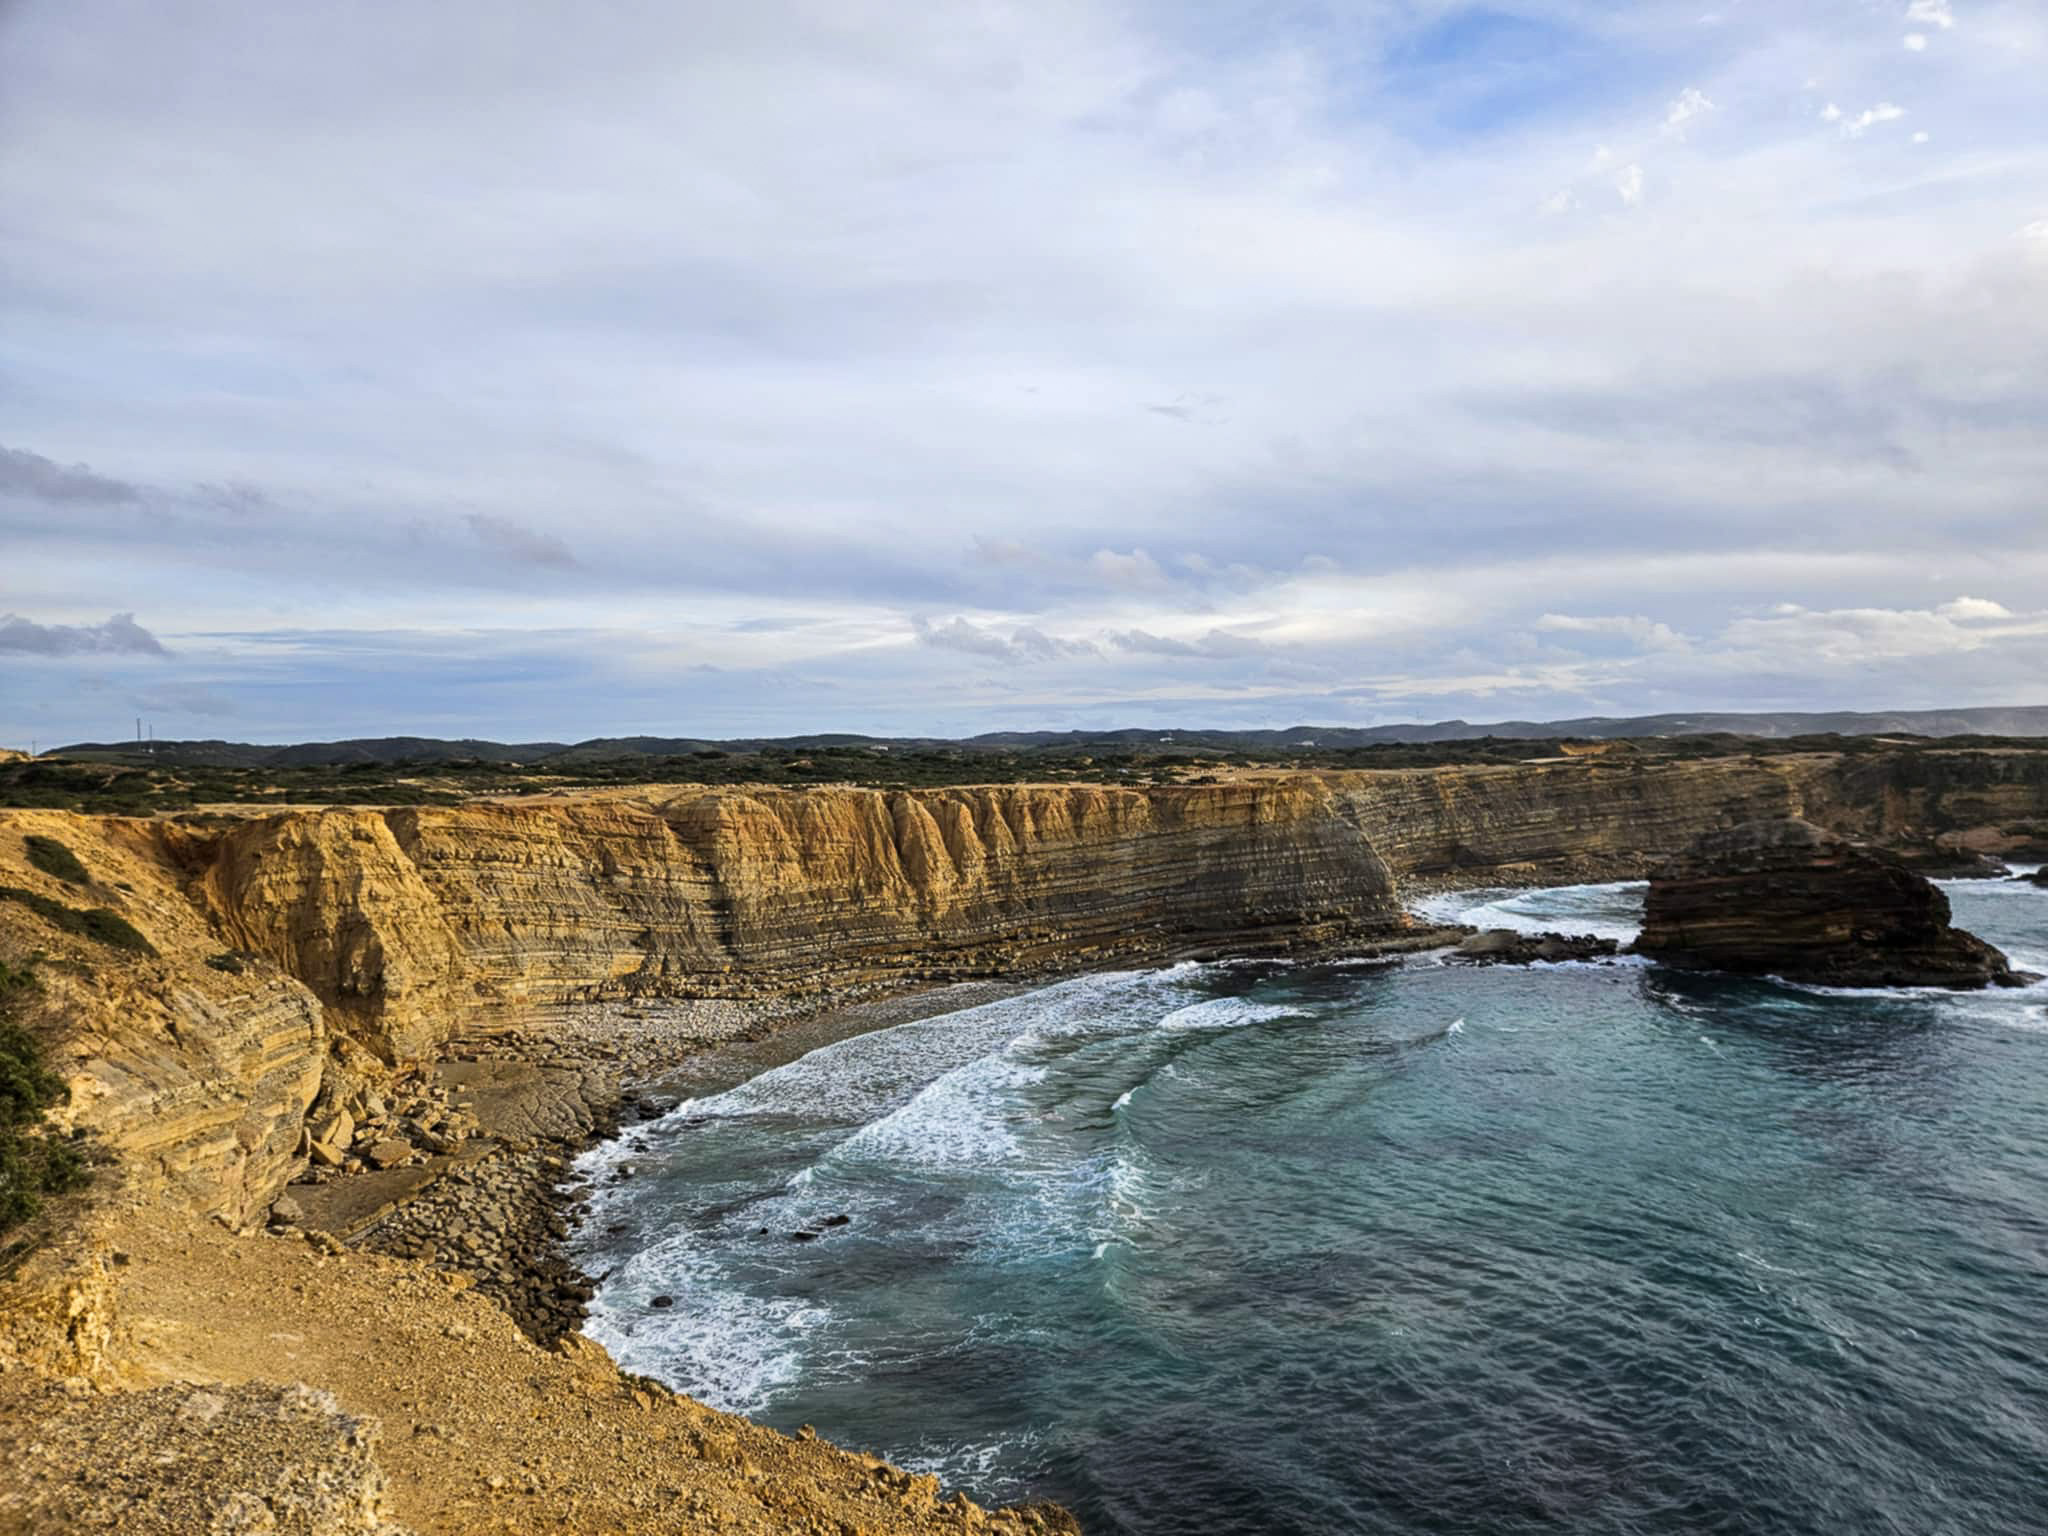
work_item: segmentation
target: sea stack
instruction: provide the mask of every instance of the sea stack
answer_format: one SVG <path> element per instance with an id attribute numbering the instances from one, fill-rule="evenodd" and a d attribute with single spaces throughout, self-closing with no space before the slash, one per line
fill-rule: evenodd
<path id="1" fill-rule="evenodd" d="M 1889 856 L 1800 820 L 1757 822 L 1706 834 L 1652 877 L 1638 952 L 1670 965 L 1841 986 L 1939 986 L 1964 989 L 2025 983 L 1999 950 L 1952 924 L 1948 899 L 1936 885 Z"/>

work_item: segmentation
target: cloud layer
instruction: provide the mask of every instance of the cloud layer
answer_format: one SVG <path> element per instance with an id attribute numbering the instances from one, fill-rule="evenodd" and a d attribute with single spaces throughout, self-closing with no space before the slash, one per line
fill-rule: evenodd
<path id="1" fill-rule="evenodd" d="M 1138 6 L 1079 0 L 957 8 L 619 3 L 591 16 L 546 6 L 227 7 L 198 0 L 26 0 L 0 13 L 0 370 L 10 401 L 0 467 L 1 740 L 120 734 L 145 709 L 160 731 L 277 738 L 405 731 L 503 736 L 1376 720 L 1716 708 L 2047 702 L 2048 126 L 2037 106 L 2048 19 L 2031 3 L 1825 0 L 1798 8 L 1430 4 Z"/>

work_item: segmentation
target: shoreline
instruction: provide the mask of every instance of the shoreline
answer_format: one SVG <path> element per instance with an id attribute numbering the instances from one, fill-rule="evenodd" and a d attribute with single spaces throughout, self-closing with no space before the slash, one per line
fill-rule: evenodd
<path id="1" fill-rule="evenodd" d="M 837 1040 L 982 1005 L 1114 965 L 1059 967 L 1012 976 L 858 986 L 786 999 L 685 999 L 639 1003 L 566 1003 L 535 1009 L 455 1039 L 430 1069 L 457 1109 L 475 1118 L 478 1130 L 453 1156 L 433 1158 L 394 1183 L 400 1192 L 364 1211 L 379 1196 L 362 1185 L 388 1175 L 362 1172 L 286 1187 L 282 1197 L 303 1210 L 292 1224 L 339 1248 L 416 1261 L 467 1278 L 542 1348 L 581 1336 L 589 1304 L 605 1277 L 586 1274 L 572 1250 L 591 1187 L 576 1171 L 577 1160 L 630 1127 L 669 1112 L 691 1086 L 717 1092 Z M 1454 944 L 1468 929 L 1417 915 L 1414 929 L 1379 942 L 1331 945 L 1288 958 L 1397 960 Z M 1124 962 L 1147 967 L 1227 957 L 1206 947 Z M 744 1054 L 746 1070 L 690 1082 L 691 1068 L 723 1058 L 738 1067 Z"/>

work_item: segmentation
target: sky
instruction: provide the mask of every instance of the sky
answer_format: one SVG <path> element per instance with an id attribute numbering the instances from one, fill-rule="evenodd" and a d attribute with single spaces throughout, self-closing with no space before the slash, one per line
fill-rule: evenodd
<path id="1" fill-rule="evenodd" d="M 0 745 L 156 736 L 284 741 L 398 733 L 507 739 L 1479 720 L 1715 709 L 1895 708 L 2048 702 L 2048 10 L 2041 0 L 1502 0 L 1132 0 L 752 0 L 745 7 L 683 0 L 0 0 Z"/>

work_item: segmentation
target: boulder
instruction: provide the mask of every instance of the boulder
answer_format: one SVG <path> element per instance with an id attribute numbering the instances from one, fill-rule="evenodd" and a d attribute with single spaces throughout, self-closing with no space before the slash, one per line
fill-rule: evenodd
<path id="1" fill-rule="evenodd" d="M 351 1145 L 355 1132 L 355 1119 L 347 1109 L 338 1111 L 313 1129 L 313 1139 L 339 1151 L 347 1151 Z"/>
<path id="2" fill-rule="evenodd" d="M 365 1160 L 375 1167 L 381 1169 L 393 1167 L 405 1162 L 413 1156 L 414 1148 L 409 1142 L 395 1138 L 387 1138 L 376 1141 L 364 1151 Z"/>
<path id="3" fill-rule="evenodd" d="M 1637 952 L 1666 964 L 1840 986 L 1939 986 L 1959 988 L 2023 984 L 2029 977 L 2013 971 L 2002 952 L 1952 924 L 1948 899 L 1937 886 L 1887 854 L 1798 820 L 1778 820 L 1709 833 L 1652 876 Z"/>

